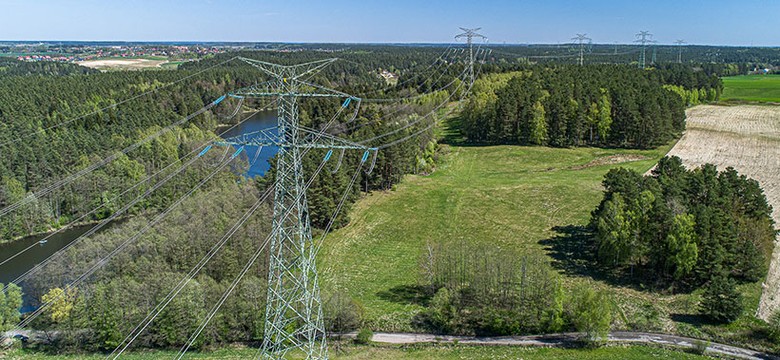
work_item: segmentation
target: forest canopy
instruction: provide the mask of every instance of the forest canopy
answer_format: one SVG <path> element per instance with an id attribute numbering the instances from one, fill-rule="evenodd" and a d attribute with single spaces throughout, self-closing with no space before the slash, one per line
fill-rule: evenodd
<path id="1" fill-rule="evenodd" d="M 559 147 L 582 146 L 611 146 L 633 148 L 650 148 L 666 143 L 680 135 L 685 125 L 685 108 L 688 104 L 718 100 L 722 89 L 719 79 L 682 67 L 663 69 L 642 70 L 627 66 L 605 65 L 578 66 L 570 65 L 528 66 L 515 72 L 488 75 L 476 82 L 472 94 L 462 113 L 462 131 L 468 140 L 475 143 L 538 145 Z M 695 100 L 691 101 L 690 92 L 696 92 Z"/>

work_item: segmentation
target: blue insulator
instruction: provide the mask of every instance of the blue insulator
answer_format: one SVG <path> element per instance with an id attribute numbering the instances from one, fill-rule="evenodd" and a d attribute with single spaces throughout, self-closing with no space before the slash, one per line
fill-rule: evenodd
<path id="1" fill-rule="evenodd" d="M 222 96 L 216 99 L 213 103 L 215 105 L 216 105 L 223 101 L 224 99 L 225 101 L 226 95 L 222 95 Z"/>
<path id="2" fill-rule="evenodd" d="M 231 156 L 231 160 L 237 157 L 244 149 L 243 145 L 242 147 L 241 147 Z"/>
<path id="3" fill-rule="evenodd" d="M 332 155 L 333 151 L 332 149 L 328 151 L 323 161 L 328 161 Z"/>
<path id="4" fill-rule="evenodd" d="M 370 154 L 370 150 L 369 152 L 368 150 L 364 152 L 361 162 L 366 162 Z"/>
<path id="5" fill-rule="evenodd" d="M 206 148 L 201 151 L 198 155 L 198 157 L 201 157 L 207 153 L 212 147 L 212 145 L 208 145 Z"/>
<path id="6" fill-rule="evenodd" d="M 344 102 L 342 106 L 344 108 L 346 108 L 350 103 L 352 98 L 350 97 L 351 98 L 347 98 Z"/>

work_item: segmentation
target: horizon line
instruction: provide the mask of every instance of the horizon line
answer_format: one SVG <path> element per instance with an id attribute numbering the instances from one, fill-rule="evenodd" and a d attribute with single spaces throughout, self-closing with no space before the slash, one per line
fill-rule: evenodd
<path id="1" fill-rule="evenodd" d="M 0 39 L 0 44 L 7 43 L 123 43 L 164 44 L 191 44 L 195 45 L 200 44 L 283 44 L 306 45 L 466 45 L 465 43 L 459 42 L 330 42 L 308 41 L 244 41 L 222 40 L 112 40 L 43 40 L 39 39 L 27 40 L 12 40 Z M 653 46 L 675 46 L 734 47 L 759 48 L 780 48 L 780 45 L 764 45 L 707 44 L 687 43 L 683 45 L 679 45 L 672 43 L 658 43 Z M 506 42 L 499 43 L 482 43 L 481 46 L 519 46 L 542 45 L 552 46 L 578 44 L 571 42 L 561 42 L 557 43 L 539 42 L 514 43 Z M 617 46 L 642 46 L 634 43 L 616 43 L 593 43 L 589 45 Z"/>

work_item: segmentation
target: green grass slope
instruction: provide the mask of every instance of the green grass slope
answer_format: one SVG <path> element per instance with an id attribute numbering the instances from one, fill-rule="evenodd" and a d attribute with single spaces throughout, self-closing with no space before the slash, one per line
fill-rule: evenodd
<path id="1" fill-rule="evenodd" d="M 766 334 L 766 325 L 752 316 L 761 292 L 760 283 L 741 285 L 746 310 L 740 319 L 729 325 L 708 324 L 699 314 L 700 292 L 685 294 L 660 294 L 593 273 L 593 265 L 578 256 L 578 244 L 552 228 L 560 226 L 585 226 L 602 197 L 601 180 L 609 169 L 622 166 L 644 173 L 669 151 L 670 145 L 645 151 L 635 150 L 591 148 L 561 149 L 515 146 L 469 146 L 445 145 L 436 172 L 428 176 L 410 175 L 392 191 L 371 193 L 356 203 L 351 212 L 349 225 L 332 233 L 326 240 L 318 260 L 324 294 L 336 292 L 346 293 L 362 306 L 366 326 L 381 331 L 416 331 L 411 321 L 424 306 L 425 298 L 420 290 L 420 261 L 428 243 L 457 246 L 461 242 L 481 244 L 514 250 L 518 252 L 543 254 L 560 270 L 566 287 L 585 281 L 596 287 L 610 290 L 614 305 L 613 329 L 667 332 L 769 350 L 774 347 Z M 439 132 L 448 139 L 453 137 L 453 130 L 446 127 Z"/>
<path id="2" fill-rule="evenodd" d="M 430 176 L 409 176 L 393 191 L 372 193 L 357 203 L 351 214 L 351 224 L 327 237 L 319 260 L 325 290 L 346 292 L 364 306 L 366 319 L 372 328 L 390 331 L 409 330 L 409 320 L 421 307 L 412 289 L 418 283 L 418 263 L 427 243 L 457 244 L 461 242 L 479 243 L 526 252 L 547 253 L 540 241 L 553 237 L 553 226 L 586 223 L 591 212 L 601 199 L 601 183 L 603 176 L 611 167 L 624 166 L 643 172 L 651 168 L 669 147 L 646 151 L 589 148 L 557 149 L 541 147 L 502 146 L 480 147 L 446 146 L 446 154 L 440 162 L 438 169 Z"/>

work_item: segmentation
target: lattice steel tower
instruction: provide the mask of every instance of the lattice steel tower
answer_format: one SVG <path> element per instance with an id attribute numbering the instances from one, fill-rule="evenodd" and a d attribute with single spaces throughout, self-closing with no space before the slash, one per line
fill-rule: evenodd
<path id="1" fill-rule="evenodd" d="M 587 34 L 578 34 L 571 40 L 578 41 L 579 47 L 579 65 L 582 66 L 584 65 L 584 58 L 585 46 L 586 42 L 590 42 L 592 39 L 588 37 L 587 38 Z"/>
<path id="2" fill-rule="evenodd" d="M 318 72 L 337 59 L 330 59 L 290 66 L 279 65 L 246 58 L 240 58 L 272 78 L 268 83 L 248 87 L 229 94 L 235 98 L 256 97 L 279 97 L 277 134 L 263 131 L 226 140 L 220 143 L 230 145 L 277 146 L 279 150 L 277 157 L 273 214 L 273 232 L 270 243 L 269 273 L 264 336 L 262 344 L 262 359 L 282 359 L 289 351 L 301 350 L 308 359 L 327 359 L 327 345 L 323 320 L 322 305 L 315 262 L 316 248 L 312 240 L 302 161 L 303 156 L 308 149 L 330 149 L 327 159 L 334 149 L 356 149 L 366 151 L 363 157 L 364 163 L 369 151 L 377 149 L 352 143 L 320 131 L 310 130 L 299 125 L 298 110 L 298 97 L 324 97 L 345 98 L 342 107 L 346 108 L 351 102 L 361 100 L 346 94 L 306 82 L 304 78 Z"/>
<path id="3" fill-rule="evenodd" d="M 678 48 L 678 63 L 682 63 L 682 58 L 681 56 L 682 54 L 683 45 L 687 43 L 683 40 L 679 39 L 675 41 L 675 42 Z"/>
<path id="4" fill-rule="evenodd" d="M 636 34 L 637 39 L 634 41 L 642 44 L 639 65 L 640 68 L 646 68 L 646 45 L 652 42 L 651 37 L 652 39 L 652 34 L 648 31 L 642 31 Z"/>
<path id="5" fill-rule="evenodd" d="M 486 40 L 487 38 L 483 35 L 476 33 L 482 28 L 476 28 L 470 29 L 461 27 L 459 28 L 465 32 L 455 36 L 455 39 L 458 40 L 464 38 L 466 39 L 469 50 L 469 55 L 468 76 L 470 83 L 472 87 L 475 80 L 474 65 L 475 60 L 473 49 L 473 38 L 481 38 Z"/>

